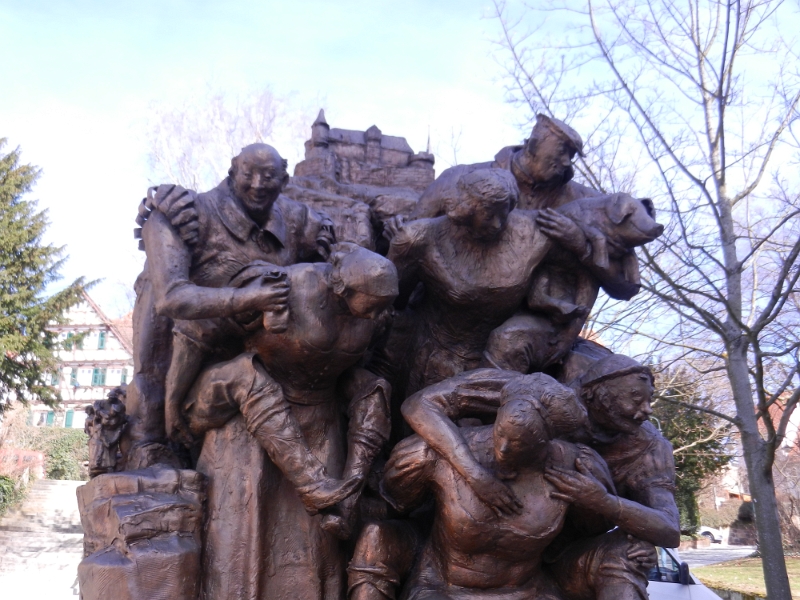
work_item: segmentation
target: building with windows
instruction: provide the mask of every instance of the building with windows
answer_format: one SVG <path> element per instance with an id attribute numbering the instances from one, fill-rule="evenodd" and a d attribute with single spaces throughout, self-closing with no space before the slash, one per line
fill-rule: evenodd
<path id="1" fill-rule="evenodd" d="M 84 291 L 84 301 L 72 308 L 67 314 L 65 324 L 53 325 L 50 329 L 57 333 L 61 346 L 57 353 L 61 363 L 56 373 L 51 374 L 51 384 L 60 391 L 61 405 L 56 410 L 41 403 L 31 404 L 32 425 L 83 428 L 85 420 L 84 407 L 96 400 L 105 398 L 112 389 L 131 380 L 133 373 L 131 313 L 117 320 L 110 320 L 95 302 Z"/>

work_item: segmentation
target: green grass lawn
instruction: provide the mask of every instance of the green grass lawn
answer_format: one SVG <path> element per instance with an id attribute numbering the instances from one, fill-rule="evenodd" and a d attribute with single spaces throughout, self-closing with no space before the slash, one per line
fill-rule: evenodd
<path id="1" fill-rule="evenodd" d="M 760 558 L 747 558 L 703 567 L 691 568 L 692 573 L 706 585 L 710 587 L 728 589 L 751 594 L 766 596 L 766 592 L 762 569 L 762 562 Z M 787 557 L 786 561 L 793 598 L 800 599 L 800 558 L 793 558 Z"/>

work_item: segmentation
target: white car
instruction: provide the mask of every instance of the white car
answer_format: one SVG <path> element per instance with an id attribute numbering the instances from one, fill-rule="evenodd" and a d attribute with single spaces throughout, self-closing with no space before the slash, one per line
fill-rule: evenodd
<path id="1" fill-rule="evenodd" d="M 721 530 L 705 526 L 701 526 L 698 531 L 699 534 L 708 538 L 713 543 L 721 543 L 723 539 L 723 534 Z"/>
<path id="2" fill-rule="evenodd" d="M 657 547 L 658 562 L 656 567 L 651 570 L 649 574 L 648 593 L 650 600 L 720 600 L 720 597 L 705 586 L 691 574 L 687 563 L 681 562 L 676 550 Z"/>

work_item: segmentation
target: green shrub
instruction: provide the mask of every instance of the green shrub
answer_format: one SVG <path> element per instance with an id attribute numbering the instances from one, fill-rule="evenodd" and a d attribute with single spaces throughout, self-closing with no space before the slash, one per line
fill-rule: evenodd
<path id="1" fill-rule="evenodd" d="M 46 475 L 47 479 L 66 480 L 81 480 L 81 467 L 83 462 L 88 461 L 88 454 L 87 437 L 83 431 L 72 429 L 55 430 L 59 435 L 48 436 L 44 441 L 42 450 L 45 454 L 45 463 Z"/>
<path id="2" fill-rule="evenodd" d="M 24 496 L 25 491 L 23 486 L 17 486 L 17 482 L 9 476 L 0 475 L 0 516 L 3 515 Z"/>
<path id="3" fill-rule="evenodd" d="M 88 453 L 87 436 L 83 431 L 75 429 L 47 428 L 40 428 L 41 433 L 34 449 L 41 451 L 45 454 L 45 464 L 46 478 L 60 480 L 76 480 L 85 479 L 82 475 L 82 463 L 88 461 Z"/>
<path id="4" fill-rule="evenodd" d="M 738 513 L 738 519 L 741 521 L 746 523 L 753 522 L 755 517 L 754 508 L 752 502 L 745 501 L 739 506 Z"/>
<path id="5" fill-rule="evenodd" d="M 13 446 L 22 449 L 40 451 L 45 455 L 45 477 L 49 479 L 66 480 L 88 480 L 88 475 L 83 465 L 88 460 L 88 438 L 82 430 L 68 428 L 50 427 L 36 427 L 24 425 L 16 428 Z"/>

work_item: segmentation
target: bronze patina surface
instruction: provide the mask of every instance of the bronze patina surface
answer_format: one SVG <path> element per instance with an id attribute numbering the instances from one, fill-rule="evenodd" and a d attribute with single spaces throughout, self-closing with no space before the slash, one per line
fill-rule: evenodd
<path id="1" fill-rule="evenodd" d="M 447 169 L 434 181 L 432 154 L 414 153 L 403 138 L 384 135 L 375 125 L 365 131 L 331 129 L 321 111 L 293 180 L 277 150 L 261 143 L 243 149 L 218 187 L 202 193 L 169 184 L 151 188 L 139 208 L 137 237 L 148 258 L 136 285 L 133 381 L 87 409 L 92 481 L 79 490 L 86 556 L 79 569 L 82 598 L 96 600 L 117 596 L 134 600 L 287 600 L 646 599 L 647 572 L 655 563 L 654 545 L 673 547 L 680 541 L 671 446 L 648 421 L 654 379 L 646 366 L 578 336 L 601 289 L 616 299 L 630 299 L 640 288 L 636 249 L 662 234 L 652 202 L 622 193 L 602 194 L 572 181 L 572 158 L 584 150 L 580 135 L 564 122 L 540 115 L 526 142 L 502 149 L 492 161 Z"/>

